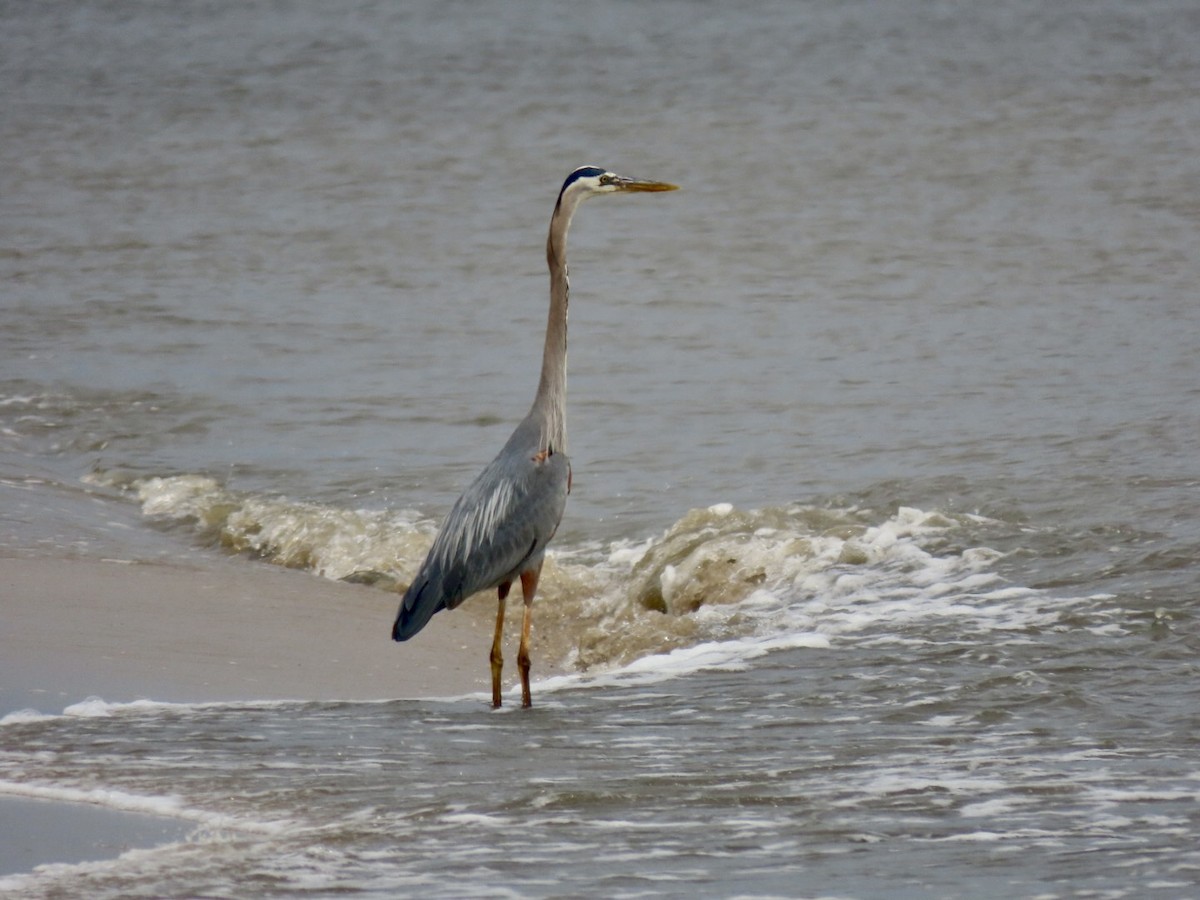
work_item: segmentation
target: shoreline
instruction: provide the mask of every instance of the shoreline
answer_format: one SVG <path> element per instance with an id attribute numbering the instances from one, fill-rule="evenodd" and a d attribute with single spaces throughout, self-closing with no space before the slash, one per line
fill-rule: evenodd
<path id="1" fill-rule="evenodd" d="M 199 827 L 196 823 L 171 817 L 109 809 L 92 804 L 0 794 L 0 830 L 7 836 L 0 843 L 0 891 L 6 891 L 5 879 L 18 881 L 39 866 L 49 864 L 71 865 L 113 859 L 132 849 L 143 849 L 184 840 Z"/>
<path id="2" fill-rule="evenodd" d="M 12 557 L 0 559 L 0 717 L 27 709 L 50 715 L 95 696 L 111 704 L 139 700 L 183 703 L 270 700 L 369 700 L 445 698 L 479 694 L 481 706 L 489 701 L 491 604 L 468 603 L 453 614 L 436 615 L 417 638 L 397 646 L 389 633 L 399 596 L 393 592 L 326 580 L 310 574 L 236 557 L 174 563 Z M 111 809 L 92 804 L 32 797 L 0 791 L 0 832 L 21 838 L 0 843 L 0 879 L 20 878 L 45 864 L 75 864 L 113 858 L 127 851 L 185 839 L 197 824 L 165 816 Z M 506 671 L 506 690 L 516 678 L 515 665 Z"/>

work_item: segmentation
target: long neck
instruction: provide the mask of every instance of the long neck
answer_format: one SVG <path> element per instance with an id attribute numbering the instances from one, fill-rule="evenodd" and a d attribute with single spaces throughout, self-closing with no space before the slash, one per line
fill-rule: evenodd
<path id="1" fill-rule="evenodd" d="M 552 216 L 547 243 L 547 259 L 550 276 L 550 300 L 542 368 L 538 389 L 531 412 L 541 425 L 542 448 L 566 453 L 567 441 L 565 408 L 566 398 L 566 367 L 569 291 L 568 272 L 566 260 L 566 239 L 572 216 L 582 197 L 569 191 L 561 197 Z"/>

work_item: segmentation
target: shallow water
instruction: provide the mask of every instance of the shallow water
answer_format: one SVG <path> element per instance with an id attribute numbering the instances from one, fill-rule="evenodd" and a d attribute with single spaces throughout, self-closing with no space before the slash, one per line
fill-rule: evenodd
<path id="1" fill-rule="evenodd" d="M 111 864 L 79 867 L 59 882 L 102 894 L 143 883 L 169 894 L 222 893 L 232 886 L 270 896 L 351 892 L 442 896 L 679 894 L 697 890 L 747 895 L 957 896 L 967 889 L 985 896 L 1188 895 L 1196 872 L 1197 774 L 1192 748 L 1196 690 L 1178 662 L 1179 683 L 1168 696 L 1134 697 L 1143 678 L 1131 663 L 1097 674 L 1087 644 L 1064 629 L 1010 632 L 1000 628 L 988 646 L 936 636 L 925 649 L 897 636 L 774 652 L 747 665 L 667 679 L 663 668 L 611 684 L 544 689 L 534 710 L 490 713 L 480 697 L 454 702 L 177 707 L 85 705 L 60 718 L 6 723 L 3 738 L 28 753 L 15 774 L 20 781 L 79 786 L 76 799 L 146 797 L 147 809 L 198 821 L 193 839 Z"/>
<path id="2" fill-rule="evenodd" d="M 482 702 L 119 708 L 99 702 L 48 719 L 20 713 L 1 726 L 7 793 L 111 802 L 197 821 L 192 842 L 2 883 L 37 896 L 228 892 L 487 895 L 792 894 L 851 896 L 1188 896 L 1197 883 L 1196 608 L 1200 322 L 1199 242 L 1200 17 L 1190 3 L 942 6 L 912 3 L 590 5 L 569 15 L 535 2 L 490 17 L 465 4 L 144 7 L 100 2 L 6 7 L 0 32 L 0 197 L 0 553 L 147 559 L 236 551 L 391 590 L 407 581 L 455 494 L 499 447 L 532 398 L 545 313 L 544 230 L 560 179 L 584 161 L 683 185 L 676 194 L 603 200 L 584 208 L 573 229 L 570 426 L 575 488 L 542 585 L 537 649 L 580 673 L 534 689 L 546 699 L 529 715 L 488 712 Z"/>

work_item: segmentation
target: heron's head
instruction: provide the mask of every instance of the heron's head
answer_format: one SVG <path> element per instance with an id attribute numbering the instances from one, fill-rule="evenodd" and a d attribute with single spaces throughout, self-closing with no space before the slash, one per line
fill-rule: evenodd
<path id="1" fill-rule="evenodd" d="M 656 192 L 676 190 L 677 186 L 669 183 L 626 177 L 595 166 L 583 166 L 572 172 L 564 182 L 559 198 L 560 202 L 567 195 L 577 196 L 581 199 L 595 195 L 620 192 Z"/>

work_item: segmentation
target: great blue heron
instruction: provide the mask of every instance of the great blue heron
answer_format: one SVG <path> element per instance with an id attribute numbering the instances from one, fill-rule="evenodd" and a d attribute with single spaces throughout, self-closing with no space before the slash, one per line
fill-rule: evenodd
<path id="1" fill-rule="evenodd" d="M 550 276 L 550 303 L 540 380 L 532 408 L 501 450 L 454 504 L 418 573 L 403 597 L 393 628 L 393 640 L 405 641 L 420 631 L 436 611 L 453 608 L 478 591 L 497 587 L 499 605 L 490 657 L 493 707 L 501 707 L 502 636 L 506 599 L 514 579 L 520 579 L 525 604 L 518 657 L 523 707 L 531 707 L 529 646 L 533 602 L 547 546 L 559 524 L 571 486 L 571 468 L 567 453 L 565 414 L 568 289 L 566 239 L 572 218 L 581 201 L 596 195 L 621 192 L 657 192 L 677 189 L 674 184 L 623 177 L 593 165 L 573 170 L 562 186 L 551 218 L 546 250 Z"/>

